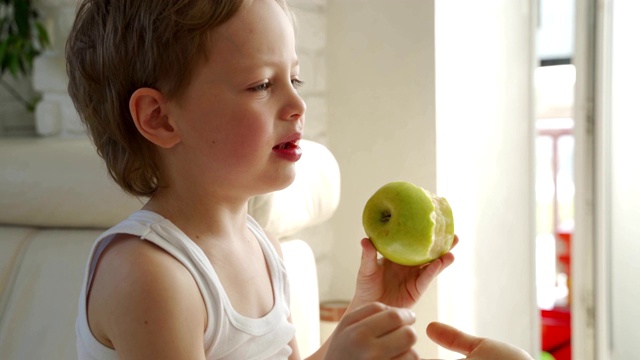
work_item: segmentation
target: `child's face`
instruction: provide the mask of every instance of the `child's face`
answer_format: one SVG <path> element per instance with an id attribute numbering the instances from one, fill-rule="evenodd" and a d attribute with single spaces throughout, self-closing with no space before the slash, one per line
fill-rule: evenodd
<path id="1" fill-rule="evenodd" d="M 231 19 L 213 32 L 210 42 L 211 46 L 208 57 L 195 71 L 193 79 L 180 99 L 169 103 L 169 116 L 173 117 L 182 139 L 176 150 L 183 160 L 187 162 L 184 166 L 196 176 L 204 181 L 214 181 L 216 186 L 245 192 L 262 193 L 285 187 L 292 182 L 295 175 L 294 163 L 301 156 L 295 144 L 291 148 L 283 149 L 282 143 L 295 143 L 301 136 L 304 120 L 305 104 L 297 93 L 299 67 L 292 24 L 282 8 L 273 0 L 252 0 Z"/>

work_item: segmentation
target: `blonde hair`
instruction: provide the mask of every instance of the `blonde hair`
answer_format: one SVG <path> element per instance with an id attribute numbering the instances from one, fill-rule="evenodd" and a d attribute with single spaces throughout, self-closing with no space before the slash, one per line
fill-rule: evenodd
<path id="1" fill-rule="evenodd" d="M 80 5 L 66 45 L 66 60 L 69 79 L 68 91 L 83 122 L 86 126 L 99 154 L 105 161 L 110 175 L 123 190 L 135 196 L 151 196 L 161 184 L 161 171 L 155 146 L 143 137 L 136 128 L 129 110 L 129 100 L 134 91 L 143 87 L 155 88 L 169 99 L 179 97 L 191 79 L 193 70 L 207 55 L 209 35 L 214 29 L 232 18 L 245 3 L 253 0 L 84 0 Z M 292 15 L 284 0 L 276 0 L 291 19 Z"/>

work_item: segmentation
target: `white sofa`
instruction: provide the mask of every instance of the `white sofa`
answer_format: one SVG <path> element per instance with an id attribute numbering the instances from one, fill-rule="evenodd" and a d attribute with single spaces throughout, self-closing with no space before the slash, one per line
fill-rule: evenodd
<path id="1" fill-rule="evenodd" d="M 124 195 L 108 177 L 101 160 L 88 139 L 0 139 L 0 360 L 76 359 L 74 322 L 76 317 L 78 296 L 87 254 L 94 240 L 103 230 L 125 218 L 128 214 L 141 206 L 140 200 Z M 288 189 L 253 199 L 250 204 L 250 213 L 268 230 L 281 240 L 292 287 L 292 312 L 302 353 L 307 355 L 319 345 L 319 313 L 317 281 L 314 254 L 305 241 L 295 238 L 299 231 L 326 221 L 336 209 L 339 199 L 339 170 L 336 160 L 326 147 L 310 141 L 302 141 L 303 157 L 297 165 L 298 177 Z"/>

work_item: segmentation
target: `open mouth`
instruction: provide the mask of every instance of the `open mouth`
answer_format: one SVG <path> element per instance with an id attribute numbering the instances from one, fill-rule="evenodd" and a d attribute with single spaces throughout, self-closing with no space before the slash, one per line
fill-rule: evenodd
<path id="1" fill-rule="evenodd" d="M 291 142 L 287 142 L 279 144 L 273 147 L 274 150 L 290 150 L 297 149 L 298 147 L 298 145 L 296 141 L 289 141 Z"/>
<path id="2" fill-rule="evenodd" d="M 302 154 L 302 150 L 299 145 L 299 140 L 293 140 L 291 141 L 286 141 L 279 144 L 273 147 L 272 150 L 279 157 L 288 161 L 295 162 L 300 159 Z"/>

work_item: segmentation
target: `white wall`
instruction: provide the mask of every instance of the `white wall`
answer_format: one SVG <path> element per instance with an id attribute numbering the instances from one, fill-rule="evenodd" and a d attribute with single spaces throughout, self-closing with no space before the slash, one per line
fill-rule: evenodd
<path id="1" fill-rule="evenodd" d="M 365 236 L 361 223 L 362 208 L 370 195 L 386 182 L 399 179 L 411 181 L 436 191 L 435 170 L 434 66 L 433 1 L 397 0 L 329 0 L 327 16 L 328 134 L 329 146 L 340 163 L 342 174 L 342 192 L 341 203 L 332 221 L 334 232 L 333 252 L 331 260 L 333 265 L 329 297 L 343 299 L 351 299 L 361 252 L 359 242 Z M 428 342 L 424 330 L 428 321 L 436 318 L 435 286 L 430 292 L 416 309 L 418 317 L 419 346 L 425 357 L 434 357 L 435 347 Z"/>
<path id="2" fill-rule="evenodd" d="M 640 11 L 640 3 L 634 0 L 618 0 L 598 1 L 596 6 L 589 0 L 578 0 L 577 4 L 576 79 L 576 117 L 577 143 L 576 156 L 577 174 L 583 174 L 576 179 L 576 241 L 572 244 L 574 297 L 572 318 L 574 354 L 576 359 L 618 360 L 639 358 L 640 346 L 638 339 L 638 325 L 640 321 L 640 292 L 637 285 L 640 274 L 638 242 L 640 238 L 637 219 L 640 215 L 640 168 L 636 157 L 640 152 L 638 137 L 640 133 L 638 98 L 636 88 L 640 80 L 640 55 L 637 50 L 636 34 L 640 32 L 637 15 Z M 592 30 L 591 10 L 599 27 Z"/>
<path id="3" fill-rule="evenodd" d="M 0 136 L 5 136 L 30 135 L 34 133 L 34 113 L 26 110 L 25 106 L 18 100 L 4 87 L 0 87 Z M 8 72 L 3 76 L 3 80 L 7 83 L 23 97 L 30 100 L 34 94 L 31 85 L 31 78 L 20 77 L 16 79 Z"/>
<path id="4" fill-rule="evenodd" d="M 637 87 L 640 80 L 640 53 L 637 46 L 637 36 L 640 32 L 637 16 L 640 12 L 640 3 L 635 0 L 618 0 L 613 2 L 612 41 L 611 95 L 610 144 L 610 182 L 611 275 L 611 297 L 612 317 L 611 322 L 613 359 L 618 360 L 638 358 L 640 351 L 640 344 L 638 340 L 638 327 L 640 323 L 640 246 L 640 228 L 637 221 L 640 215 L 640 168 L 637 158 L 640 153 L 640 112 Z"/>
<path id="5" fill-rule="evenodd" d="M 80 0 L 38 0 L 34 3 L 40 13 L 43 22 L 49 33 L 51 45 L 47 51 L 35 60 L 33 82 L 34 88 L 42 94 L 42 99 L 36 108 L 35 121 L 37 135 L 44 136 L 73 137 L 85 136 L 85 128 L 81 123 L 70 98 L 67 93 L 67 80 L 64 58 L 64 48 L 67 36 L 73 22 L 77 5 Z"/>
<path id="6" fill-rule="evenodd" d="M 439 314 L 441 319 L 476 334 L 510 342 L 534 353 L 538 348 L 538 315 L 535 300 L 534 261 L 533 162 L 533 121 L 531 101 L 532 92 L 534 9 L 529 1 L 497 0 L 489 1 L 461 0 L 436 0 L 436 95 L 438 182 L 439 191 L 449 198 L 456 215 L 456 232 L 460 237 L 460 246 L 453 252 L 458 256 L 453 268 L 441 276 L 439 284 Z M 454 358 L 446 351 L 438 355 L 444 358 Z"/>

